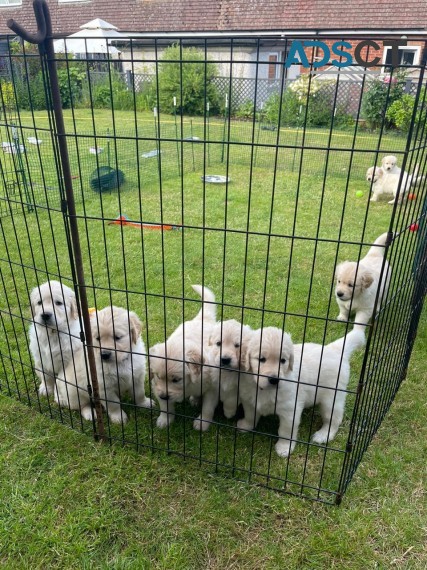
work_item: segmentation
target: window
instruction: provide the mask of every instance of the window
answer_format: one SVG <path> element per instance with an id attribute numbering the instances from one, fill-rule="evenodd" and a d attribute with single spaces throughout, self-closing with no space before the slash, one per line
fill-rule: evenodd
<path id="1" fill-rule="evenodd" d="M 406 47 L 398 48 L 399 58 L 399 65 L 416 65 L 419 63 L 420 51 L 420 47 L 414 47 Z M 384 61 L 385 66 L 391 66 L 392 62 L 392 47 L 385 47 L 384 52 Z"/>
<path id="2" fill-rule="evenodd" d="M 282 73 L 283 65 L 278 64 L 282 61 L 281 56 L 282 56 L 281 52 L 275 52 L 268 55 L 268 79 L 271 80 L 281 79 Z"/>
<path id="3" fill-rule="evenodd" d="M 0 7 L 9 6 L 18 6 L 22 5 L 22 0 L 0 0 Z"/>

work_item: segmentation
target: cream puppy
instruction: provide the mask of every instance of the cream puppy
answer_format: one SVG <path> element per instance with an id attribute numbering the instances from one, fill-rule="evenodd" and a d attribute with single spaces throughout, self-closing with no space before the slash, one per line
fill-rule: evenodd
<path id="1" fill-rule="evenodd" d="M 151 408 L 154 402 L 145 395 L 146 350 L 141 337 L 142 323 L 135 313 L 119 307 L 112 306 L 102 309 L 91 316 L 92 334 L 100 393 L 102 403 L 113 423 L 126 423 L 128 419 L 127 415 L 121 408 L 120 404 L 124 394 L 129 394 L 137 407 Z"/>
<path id="2" fill-rule="evenodd" d="M 246 363 L 246 349 L 252 331 L 249 326 L 243 325 L 235 320 L 228 320 L 217 323 L 214 327 L 209 339 L 209 343 L 211 359 L 212 364 L 219 368 L 220 401 L 222 401 L 225 417 L 230 418 L 236 414 L 239 401 L 240 373 Z"/>
<path id="3" fill-rule="evenodd" d="M 120 404 L 125 394 L 129 394 L 136 405 L 140 407 L 149 408 L 154 404 L 151 399 L 146 397 L 144 385 L 146 352 L 145 347 L 140 335 L 141 331 L 141 322 L 136 314 L 125 309 L 113 306 L 102 309 L 91 315 L 91 325 L 95 358 L 101 403 L 108 415 L 112 423 L 126 423 L 128 419 L 127 415 L 122 409 Z M 88 389 L 90 383 L 88 377 L 86 363 L 87 355 L 83 350 L 78 359 L 67 367 L 63 376 L 58 379 L 58 404 L 73 409 L 77 409 L 85 419 L 92 420 L 92 414 Z"/>
<path id="4" fill-rule="evenodd" d="M 337 320 L 349 321 L 350 310 L 356 312 L 355 323 L 367 324 L 372 316 L 376 297 L 379 288 L 379 297 L 378 306 L 380 306 L 387 293 L 391 276 L 391 268 L 387 261 L 384 261 L 384 247 L 387 241 L 388 234 L 384 233 L 376 239 L 366 255 L 359 263 L 347 261 L 340 263 L 336 268 L 336 285 L 335 290 L 336 300 L 340 310 Z M 384 262 L 384 271 L 380 282 L 381 270 Z"/>
<path id="5" fill-rule="evenodd" d="M 208 350 L 208 341 L 216 322 L 216 313 L 215 296 L 208 288 L 197 285 L 191 286 L 203 298 L 203 306 L 194 319 L 182 323 L 171 335 L 165 343 L 159 343 L 149 349 L 149 366 L 153 392 L 158 400 L 161 412 L 157 422 L 158 428 L 164 428 L 174 421 L 175 404 L 189 398 L 202 398 L 202 412 L 192 425 L 198 430 L 206 431 L 212 421 L 215 409 L 218 403 L 219 395 L 217 372 L 210 366 Z"/>
<path id="6" fill-rule="evenodd" d="M 80 330 L 75 294 L 71 289 L 57 281 L 49 281 L 32 289 L 30 298 L 33 321 L 29 329 L 30 349 L 34 362 L 36 373 L 40 380 L 39 394 L 43 396 L 54 393 L 56 376 L 69 364 L 73 357 L 73 353 L 81 349 Z"/>
<path id="7" fill-rule="evenodd" d="M 381 167 L 372 167 L 368 169 L 366 177 L 368 182 L 372 182 L 371 189 L 373 194 L 370 201 L 378 201 L 379 196 L 383 195 L 392 195 L 394 198 L 387 203 L 393 204 L 397 201 L 400 204 L 412 186 L 415 186 L 425 178 L 418 175 L 419 166 L 416 165 L 413 174 L 402 172 L 398 166 L 396 157 L 391 155 L 383 158 Z"/>
<path id="8" fill-rule="evenodd" d="M 240 393 L 245 415 L 237 424 L 239 430 L 254 430 L 261 416 L 276 414 L 280 421 L 278 434 L 279 438 L 275 448 L 279 456 L 286 457 L 292 452 L 297 441 L 301 415 L 304 408 L 319 405 L 323 423 L 322 427 L 312 436 L 313 443 L 324 444 L 334 438 L 342 421 L 350 372 L 349 360 L 353 352 L 365 344 L 364 331 L 359 326 L 342 338 L 325 346 L 311 343 L 293 346 L 290 336 L 274 326 L 254 331 L 247 349 L 247 367 L 253 375 L 245 375 L 245 389 Z"/>

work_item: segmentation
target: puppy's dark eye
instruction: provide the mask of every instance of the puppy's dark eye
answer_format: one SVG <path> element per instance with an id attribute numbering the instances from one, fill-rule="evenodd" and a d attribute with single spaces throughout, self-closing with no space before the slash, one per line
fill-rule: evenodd
<path id="1" fill-rule="evenodd" d="M 42 301 L 40 299 L 37 303 L 37 305 L 42 305 Z"/>
<path id="2" fill-rule="evenodd" d="M 176 377 L 172 377 L 172 383 L 179 383 L 181 380 L 181 378 Z"/>
<path id="3" fill-rule="evenodd" d="M 96 341 L 100 342 L 98 341 L 100 341 L 100 337 L 98 335 L 96 338 Z"/>
<path id="4" fill-rule="evenodd" d="M 286 359 L 285 358 L 281 358 L 280 361 L 282 364 L 286 363 Z"/>
<path id="5" fill-rule="evenodd" d="M 122 337 L 117 335 L 116 334 L 115 339 L 116 341 L 120 341 Z"/>
<path id="6" fill-rule="evenodd" d="M 264 363 L 266 362 L 266 358 L 261 356 L 260 358 L 259 356 L 259 362 Z"/>
<path id="7" fill-rule="evenodd" d="M 220 342 L 222 341 L 217 341 L 216 344 L 216 346 L 220 347 L 222 343 Z"/>
<path id="8" fill-rule="evenodd" d="M 56 302 L 55 300 L 55 305 L 58 306 L 62 306 L 63 304 L 61 301 L 57 300 Z"/>
<path id="9" fill-rule="evenodd" d="M 238 343 L 236 343 L 234 344 L 235 348 L 239 348 L 240 346 L 240 344 Z"/>
<path id="10" fill-rule="evenodd" d="M 353 284 L 351 283 L 350 283 L 347 285 L 351 288 L 353 288 Z"/>

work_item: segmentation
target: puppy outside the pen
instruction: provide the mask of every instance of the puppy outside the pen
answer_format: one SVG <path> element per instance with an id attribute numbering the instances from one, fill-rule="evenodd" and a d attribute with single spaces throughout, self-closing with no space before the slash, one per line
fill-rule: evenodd
<path id="1" fill-rule="evenodd" d="M 246 348 L 249 341 L 252 330 L 249 326 L 244 325 L 233 319 L 216 323 L 214 327 L 209 339 L 209 345 L 212 364 L 218 368 L 218 377 L 220 392 L 220 399 L 223 404 L 224 414 L 226 418 L 231 418 L 235 416 L 239 402 L 239 394 L 241 387 L 240 376 L 246 364 Z"/>
<path id="2" fill-rule="evenodd" d="M 372 316 L 377 295 L 379 289 L 378 309 L 387 295 L 391 277 L 391 268 L 388 261 L 384 259 L 385 248 L 388 241 L 389 233 L 382 233 L 375 241 L 364 258 L 358 262 L 344 261 L 337 266 L 335 273 L 336 280 L 335 295 L 339 310 L 338 320 L 349 321 L 350 312 L 355 312 L 355 322 L 364 325 L 368 324 Z"/>
<path id="3" fill-rule="evenodd" d="M 321 445 L 333 440 L 342 422 L 346 397 L 346 390 L 350 375 L 350 358 L 354 351 L 365 346 L 365 336 L 363 327 L 356 326 L 347 335 L 325 346 L 312 343 L 293 345 L 290 335 L 275 327 L 268 327 L 254 331 L 247 349 L 247 368 L 252 374 L 245 375 L 245 388 L 240 394 L 245 416 L 237 424 L 238 429 L 246 431 L 255 429 L 261 416 L 276 414 L 279 418 L 279 439 L 275 446 L 277 454 L 282 457 L 288 457 L 295 447 L 303 409 L 319 405 L 322 418 L 322 427 L 312 435 L 312 442 Z"/>
<path id="4" fill-rule="evenodd" d="M 52 395 L 55 391 L 55 379 L 72 360 L 74 355 L 80 351 L 82 347 L 80 336 L 80 326 L 76 298 L 73 290 L 57 281 L 51 280 L 36 287 L 31 291 L 30 300 L 33 322 L 29 329 L 29 346 L 33 359 L 36 373 L 40 380 L 39 391 L 40 396 Z"/>
<path id="5" fill-rule="evenodd" d="M 202 308 L 194 319 L 181 323 L 165 342 L 156 344 L 149 349 L 149 368 L 153 392 L 158 400 L 161 411 L 156 423 L 158 428 L 165 428 L 175 420 L 175 404 L 187 399 L 202 398 L 202 409 L 200 414 L 193 422 L 194 429 L 206 431 L 212 421 L 215 410 L 219 400 L 219 390 L 217 374 L 209 359 L 208 341 L 216 322 L 216 313 L 215 296 L 209 288 L 198 285 L 191 286 L 201 297 L 203 301 Z"/>

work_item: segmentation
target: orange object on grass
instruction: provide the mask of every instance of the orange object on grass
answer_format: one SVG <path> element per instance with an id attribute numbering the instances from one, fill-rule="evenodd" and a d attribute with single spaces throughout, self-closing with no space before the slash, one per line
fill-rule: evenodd
<path id="1" fill-rule="evenodd" d="M 140 228 L 142 227 L 146 229 L 160 230 L 164 231 L 171 230 L 176 230 L 181 229 L 181 226 L 176 225 L 164 224 L 150 224 L 142 222 L 133 222 L 128 219 L 127 216 L 121 215 L 114 220 L 109 222 L 108 221 L 108 225 L 113 225 L 130 226 Z"/>

